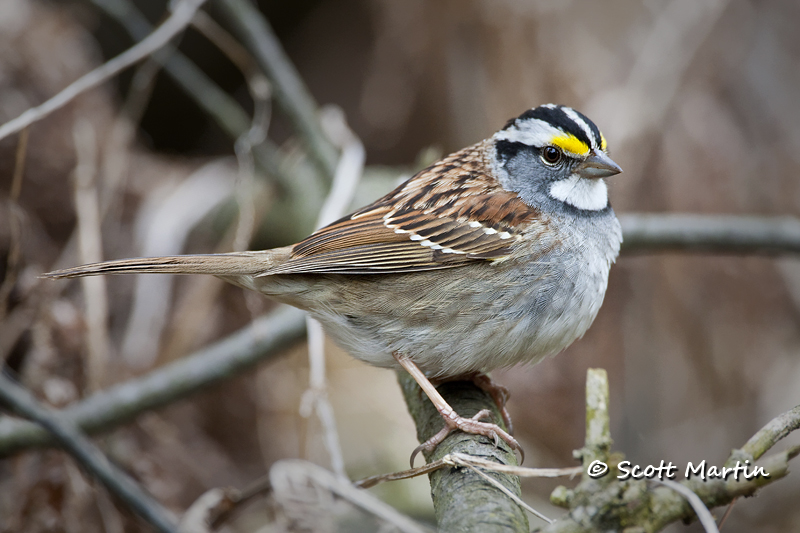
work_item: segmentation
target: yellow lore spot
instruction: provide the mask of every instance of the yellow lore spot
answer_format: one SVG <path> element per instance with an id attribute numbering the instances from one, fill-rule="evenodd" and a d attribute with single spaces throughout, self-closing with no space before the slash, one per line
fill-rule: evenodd
<path id="1" fill-rule="evenodd" d="M 601 150 L 606 151 L 607 149 L 607 143 L 605 138 L 603 134 L 601 133 L 600 132 L 601 142 L 600 146 Z"/>
<path id="2" fill-rule="evenodd" d="M 589 146 L 585 143 L 573 135 L 569 134 L 565 134 L 560 136 L 556 136 L 551 139 L 551 144 L 556 147 L 567 153 L 579 156 L 587 155 L 589 152 Z"/>

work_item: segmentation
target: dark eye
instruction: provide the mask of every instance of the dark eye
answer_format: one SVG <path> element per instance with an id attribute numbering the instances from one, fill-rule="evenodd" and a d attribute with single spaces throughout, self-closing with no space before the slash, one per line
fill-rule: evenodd
<path id="1" fill-rule="evenodd" d="M 560 161 L 562 156 L 562 152 L 558 149 L 552 146 L 548 146 L 543 148 L 541 152 L 541 157 L 544 162 L 550 165 L 554 165 Z"/>

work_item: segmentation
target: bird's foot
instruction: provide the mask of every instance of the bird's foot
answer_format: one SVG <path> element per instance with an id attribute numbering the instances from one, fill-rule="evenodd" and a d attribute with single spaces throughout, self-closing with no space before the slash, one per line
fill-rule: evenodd
<path id="1" fill-rule="evenodd" d="M 463 417 L 451 410 L 447 412 L 440 411 L 446 426 L 436 434 L 417 447 L 411 454 L 410 463 L 412 468 L 417 454 L 424 451 L 430 453 L 454 430 L 460 430 L 466 433 L 486 436 L 494 441 L 495 446 L 499 446 L 500 439 L 507 443 L 514 451 L 519 451 L 521 458 L 520 464 L 524 458 L 524 451 L 514 437 L 496 424 L 480 421 L 491 416 L 491 412 L 487 409 L 483 409 L 471 418 Z"/>

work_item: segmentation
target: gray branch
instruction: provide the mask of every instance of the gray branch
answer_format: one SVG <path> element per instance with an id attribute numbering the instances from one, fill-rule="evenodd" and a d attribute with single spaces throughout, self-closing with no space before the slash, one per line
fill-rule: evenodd
<path id="1" fill-rule="evenodd" d="M 479 474 L 465 468 L 442 468 L 429 474 L 433 501 L 439 531 L 446 532 L 475 531 L 488 532 L 529 532 L 527 515 L 519 506 L 500 490 L 481 478 Z M 428 461 L 435 461 L 451 453 L 464 453 L 507 465 L 517 465 L 516 456 L 503 441 L 498 447 L 488 438 L 457 432 L 453 433 L 430 454 L 425 454 Z M 399 371 L 398 378 L 410 412 L 416 423 L 420 443 L 427 439 L 443 428 L 443 420 L 434 407 L 409 374 Z M 437 388 L 460 416 L 472 416 L 482 409 L 491 409 L 497 423 L 502 424 L 502 420 L 490 396 L 470 382 L 448 382 Z M 486 472 L 518 496 L 521 491 L 519 477 L 511 474 Z"/>
<path id="2" fill-rule="evenodd" d="M 151 55 L 153 59 L 163 66 L 165 72 L 197 105 L 215 121 L 228 136 L 235 140 L 250 128 L 250 118 L 236 100 L 217 85 L 199 68 L 178 50 L 169 45 Z M 99 8 L 119 23 L 135 41 L 141 40 L 153 30 L 152 26 L 140 11 L 128 0 L 90 0 Z M 254 148 L 254 154 L 260 166 L 269 174 L 279 179 L 282 183 L 291 181 L 289 177 L 285 176 L 281 163 L 283 157 L 275 146 L 267 141 Z"/>
<path id="3" fill-rule="evenodd" d="M 247 0 L 219 0 L 216 4 L 233 27 L 238 36 L 253 55 L 272 83 L 276 101 L 283 111 L 287 114 L 295 129 L 306 141 L 310 154 L 328 178 L 332 178 L 335 172 L 337 157 L 337 152 L 322 130 L 316 113 L 317 106 L 294 66 L 288 58 L 269 24 L 259 11 Z"/>
<path id="4" fill-rule="evenodd" d="M 69 453 L 92 475 L 97 478 L 115 495 L 156 529 L 163 533 L 174 533 L 178 530 L 176 524 L 169 512 L 147 493 L 123 471 L 111 463 L 101 451 L 67 419 L 39 404 L 29 391 L 0 370 L 0 400 L 21 415 L 32 420 L 51 435 L 55 441 Z"/>
<path id="5" fill-rule="evenodd" d="M 305 320 L 302 312 L 293 308 L 284 307 L 267 316 L 256 319 L 249 326 L 210 346 L 141 377 L 130 380 L 99 392 L 56 413 L 59 418 L 89 433 L 95 433 L 115 427 L 145 411 L 162 407 L 212 384 L 218 383 L 259 363 L 273 358 L 284 352 L 285 348 L 301 339 L 305 333 Z M 0 417 L 0 458 L 28 448 L 53 445 L 52 436 L 37 424 Z"/>
<path id="6" fill-rule="evenodd" d="M 765 217 L 720 215 L 671 214 L 627 214 L 619 216 L 624 236 L 623 253 L 648 253 L 670 251 L 727 253 L 752 253 L 775 254 L 800 252 L 800 220 L 792 217 Z"/>

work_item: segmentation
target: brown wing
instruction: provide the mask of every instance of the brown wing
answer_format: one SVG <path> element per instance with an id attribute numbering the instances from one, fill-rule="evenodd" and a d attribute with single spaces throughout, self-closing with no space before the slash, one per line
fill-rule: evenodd
<path id="1" fill-rule="evenodd" d="M 503 190 L 494 178 L 487 174 L 486 150 L 489 143 L 483 142 L 455 153 L 419 173 L 392 192 L 370 205 L 318 231 L 294 246 L 289 260 L 264 274 L 317 273 L 359 274 L 416 271 L 456 267 L 470 262 L 501 259 L 507 256 L 521 236 L 518 226 L 538 220 L 538 213 L 526 204 L 514 193 Z"/>

